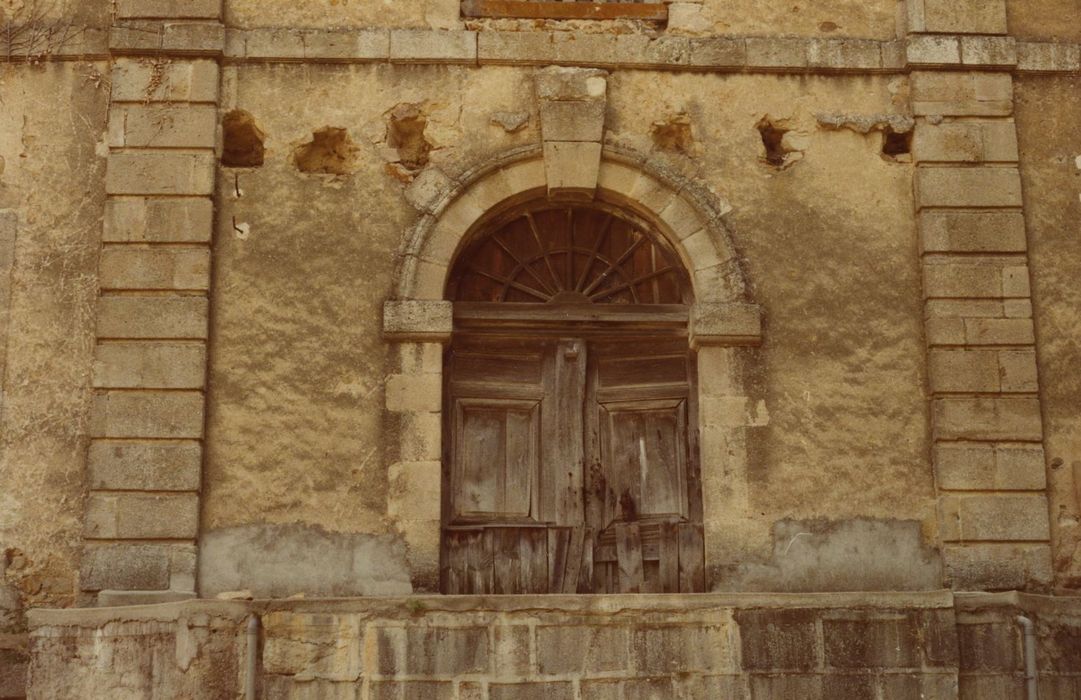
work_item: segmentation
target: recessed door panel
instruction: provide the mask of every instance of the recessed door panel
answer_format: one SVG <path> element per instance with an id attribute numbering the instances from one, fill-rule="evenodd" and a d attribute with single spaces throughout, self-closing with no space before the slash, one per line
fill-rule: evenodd
<path id="1" fill-rule="evenodd" d="M 455 441 L 456 449 L 452 496 L 455 518 L 496 518 L 525 519 L 531 517 L 539 458 L 540 402 L 492 399 L 460 398 L 455 401 Z"/>

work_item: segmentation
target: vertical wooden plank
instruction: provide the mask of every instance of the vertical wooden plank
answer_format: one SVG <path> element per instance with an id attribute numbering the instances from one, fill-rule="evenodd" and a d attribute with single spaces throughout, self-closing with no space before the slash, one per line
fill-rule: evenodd
<path id="1" fill-rule="evenodd" d="M 521 572 L 521 593 L 546 593 L 548 589 L 548 537 L 546 528 L 519 528 L 518 541 Z"/>
<path id="2" fill-rule="evenodd" d="M 698 391 L 697 352 L 690 352 L 685 365 L 690 389 L 688 393 L 686 423 L 686 477 L 689 518 L 692 522 L 703 523 L 703 500 L 700 455 L 700 440 L 698 406 Z"/>
<path id="3" fill-rule="evenodd" d="M 584 452 L 583 445 L 583 397 L 585 385 L 587 359 L 585 342 L 580 339 L 563 339 L 557 346 L 555 359 L 554 396 L 557 406 L 554 432 L 548 434 L 556 439 L 549 440 L 550 452 L 546 479 L 542 484 L 542 492 L 546 487 L 551 489 L 553 497 L 553 510 L 548 518 L 559 525 L 572 525 L 581 521 Z"/>
<path id="4" fill-rule="evenodd" d="M 659 581 L 662 593 L 680 593 L 679 568 L 679 541 L 677 524 L 670 522 L 661 522 L 658 545 Z"/>
<path id="5" fill-rule="evenodd" d="M 687 593 L 703 592 L 705 588 L 704 553 L 703 525 L 699 523 L 680 523 L 679 528 L 679 564 L 680 592 Z"/>
<path id="6" fill-rule="evenodd" d="M 490 546 L 491 539 L 485 530 L 481 530 L 469 533 L 466 557 L 468 576 L 468 593 L 478 595 L 492 593 L 493 563 Z"/>
<path id="7" fill-rule="evenodd" d="M 444 594 L 455 595 L 464 593 L 461 578 L 463 566 L 463 551 L 459 541 L 458 533 L 451 531 L 444 531 L 443 536 L 442 549 L 441 588 Z"/>
<path id="8" fill-rule="evenodd" d="M 644 579 L 640 529 L 638 523 L 632 522 L 628 523 L 620 522 L 615 524 L 618 562 L 619 590 L 625 593 L 641 593 Z"/>
<path id="9" fill-rule="evenodd" d="M 595 592 L 594 552 L 596 535 L 596 530 L 591 527 L 586 527 L 583 537 L 582 554 L 581 567 L 579 573 L 577 592 L 582 593 L 591 593 Z"/>
<path id="10" fill-rule="evenodd" d="M 494 583 L 493 589 L 496 594 L 514 594 L 521 593 L 522 589 L 520 581 L 521 565 L 517 528 L 493 528 Z"/>
<path id="11" fill-rule="evenodd" d="M 571 532 L 571 528 L 554 528 L 547 529 L 548 545 L 548 583 L 547 592 L 558 593 L 562 591 L 564 579 L 569 566 Z"/>
<path id="12" fill-rule="evenodd" d="M 577 593 L 578 587 L 579 573 L 582 567 L 584 554 L 585 531 L 583 527 L 576 527 L 571 531 L 566 560 L 566 567 L 560 589 L 552 589 L 552 592 Z"/>

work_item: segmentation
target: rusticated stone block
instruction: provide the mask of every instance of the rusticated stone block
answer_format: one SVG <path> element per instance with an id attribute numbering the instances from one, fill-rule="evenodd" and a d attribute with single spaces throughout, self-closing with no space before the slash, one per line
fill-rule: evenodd
<path id="1" fill-rule="evenodd" d="M 1013 89 L 1011 76 L 1007 73 L 949 72 L 932 72 L 914 71 L 911 78 L 912 103 L 914 114 L 918 116 L 936 115 L 949 116 L 1009 116 L 1013 109 Z"/>
<path id="2" fill-rule="evenodd" d="M 1043 436 L 1042 425 L 1038 398 L 1004 398 L 982 397 L 978 398 L 944 398 L 933 401 L 934 429 L 936 438 L 943 440 L 964 440 L 1041 441 Z"/>
<path id="3" fill-rule="evenodd" d="M 826 619 L 822 622 L 826 666 L 839 669 L 904 668 L 919 668 L 921 664 L 920 641 L 918 631 L 913 621 L 907 617 L 898 617 L 887 619 L 868 617 L 861 619 Z M 836 694 L 828 697 L 841 697 Z"/>
<path id="4" fill-rule="evenodd" d="M 1011 622 L 974 624 L 963 622 L 958 625 L 958 636 L 961 671 L 993 671 L 1010 672 L 1022 670 L 1020 647 L 1020 637 L 1017 626 Z"/>
<path id="5" fill-rule="evenodd" d="M 202 437 L 203 431 L 204 398 L 202 392 L 109 391 L 95 395 L 91 416 L 90 432 L 93 437 L 112 438 L 185 438 L 198 439 Z"/>
<path id="6" fill-rule="evenodd" d="M 194 539 L 198 532 L 198 494 L 92 493 L 88 502 L 83 534 L 89 539 Z"/>
<path id="7" fill-rule="evenodd" d="M 148 58 L 118 58 L 113 65 L 111 81 L 111 97 L 114 102 L 217 102 L 219 95 L 219 66 L 215 60 L 198 60 L 165 62 Z"/>
<path id="8" fill-rule="evenodd" d="M 92 489 L 119 490 L 176 491 L 195 491 L 199 489 L 202 454 L 201 444 L 194 441 L 166 442 L 162 441 L 144 442 L 96 440 L 91 443 L 88 458 L 89 484 Z"/>
<path id="9" fill-rule="evenodd" d="M 920 229 L 923 252 L 996 252 L 1009 253 L 1026 252 L 1027 246 L 1024 217 L 1021 211 L 925 211 L 920 214 Z M 917 127 L 918 136 L 922 127 Z"/>
<path id="10" fill-rule="evenodd" d="M 1047 498 L 1043 493 L 1026 494 L 942 495 L 939 502 L 941 535 L 944 541 L 1044 541 L 1050 538 Z"/>
<path id="11" fill-rule="evenodd" d="M 943 545 L 943 555 L 947 576 L 947 584 L 958 590 L 1011 590 L 1048 586 L 1053 578 L 1050 549 L 1047 544 L 979 543 L 977 544 Z"/>
<path id="12" fill-rule="evenodd" d="M 204 343 L 117 342 L 98 344 L 94 366 L 94 387 L 99 388 L 193 389 L 202 389 L 205 383 L 206 367 L 206 348 Z"/>
<path id="13" fill-rule="evenodd" d="M 545 626 L 537 628 L 537 658 L 539 673 L 546 674 L 613 672 L 626 669 L 628 662 L 628 629 L 620 627 L 592 626 Z"/>
<path id="14" fill-rule="evenodd" d="M 98 321 L 97 334 L 99 338 L 122 339 L 203 339 L 207 338 L 208 312 L 208 300 L 203 296 L 102 296 L 98 302 Z"/>
<path id="15" fill-rule="evenodd" d="M 489 683 L 489 700 L 571 700 L 575 697 L 573 686 L 570 682 L 534 682 L 530 683 Z"/>
<path id="16" fill-rule="evenodd" d="M 136 152 L 113 153 L 109 156 L 106 175 L 106 190 L 109 195 L 209 195 L 213 193 L 215 174 L 215 161 L 213 153 L 181 153 L 166 151 L 140 151 Z"/>
<path id="17" fill-rule="evenodd" d="M 954 34 L 964 33 L 983 34 L 1005 34 L 1007 30 L 1006 5 L 1005 0 L 909 0 L 909 22 L 911 31 Z"/>
<path id="18" fill-rule="evenodd" d="M 941 443 L 935 447 L 935 465 L 937 482 L 940 488 L 948 490 L 1042 490 L 1046 485 L 1044 454 L 1042 447 L 1032 445 L 998 446 L 982 443 L 967 443 Z"/>
<path id="19" fill-rule="evenodd" d="M 181 589 L 178 584 L 186 580 L 193 584 L 196 551 L 194 545 L 174 544 L 119 543 L 115 544 L 91 544 L 84 548 L 81 564 L 80 585 L 83 591 L 96 591 L 104 589 L 127 590 L 162 590 L 170 588 Z"/>
<path id="20" fill-rule="evenodd" d="M 210 274 L 210 252 L 208 248 L 187 248 L 167 247 L 149 248 L 124 246 L 120 247 L 107 247 L 102 252 L 100 263 L 100 288 L 108 290 L 205 290 L 209 288 Z"/>
<path id="21" fill-rule="evenodd" d="M 801 610 L 767 610 L 737 611 L 734 615 L 739 627 L 742 653 L 741 657 L 743 669 L 759 671 L 771 670 L 782 671 L 802 670 L 806 671 L 813 670 L 817 664 L 817 647 L 816 616 L 813 611 Z"/>
<path id="22" fill-rule="evenodd" d="M 217 109 L 211 104 L 198 104 L 153 103 L 149 104 L 119 104 L 109 111 L 109 145 L 114 148 L 214 148 L 217 128 Z"/>
<path id="23" fill-rule="evenodd" d="M 918 207 L 989 207 L 1022 206 L 1020 172 L 1015 168 L 963 168 L 919 167 L 917 171 L 916 198 Z"/>
<path id="24" fill-rule="evenodd" d="M 726 625 L 706 624 L 699 625 L 645 626 L 636 628 L 632 631 L 631 648 L 635 667 L 639 673 L 660 674 L 702 671 L 723 672 L 738 671 L 728 637 Z"/>
<path id="25" fill-rule="evenodd" d="M 376 681 L 371 684 L 371 700 L 452 700 L 455 696 L 453 683 L 449 682 L 421 681 Z"/>
<path id="26" fill-rule="evenodd" d="M 213 226 L 213 203 L 211 199 L 202 197 L 161 199 L 137 197 L 110 197 L 106 203 L 103 231 L 103 242 L 150 243 L 209 242 Z"/>
<path id="27" fill-rule="evenodd" d="M 390 58 L 391 62 L 458 63 L 475 63 L 477 59 L 477 33 L 472 31 L 452 31 L 399 29 L 390 31 Z"/>
<path id="28" fill-rule="evenodd" d="M 385 676 L 411 675 L 428 676 L 454 676 L 470 673 L 482 673 L 490 671 L 490 659 L 488 630 L 483 627 L 427 627 L 412 626 L 408 627 L 378 627 L 376 640 L 379 673 Z"/>

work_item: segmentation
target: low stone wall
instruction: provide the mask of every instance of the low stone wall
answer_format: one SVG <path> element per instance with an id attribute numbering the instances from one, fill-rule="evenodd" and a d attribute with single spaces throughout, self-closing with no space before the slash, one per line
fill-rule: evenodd
<path id="1" fill-rule="evenodd" d="M 1020 636 L 1013 618 L 1021 611 L 1038 621 L 1043 698 L 1075 698 L 1081 687 L 1081 600 L 1011 595 L 958 596 L 945 592 L 849 594 L 429 597 L 234 602 L 198 601 L 120 608 L 31 612 L 30 698 L 242 698 L 245 689 L 246 619 L 253 612 L 262 618 L 257 697 L 370 700 L 584 700 L 616 698 L 742 698 L 751 700 L 801 698 L 1023 698 Z"/>

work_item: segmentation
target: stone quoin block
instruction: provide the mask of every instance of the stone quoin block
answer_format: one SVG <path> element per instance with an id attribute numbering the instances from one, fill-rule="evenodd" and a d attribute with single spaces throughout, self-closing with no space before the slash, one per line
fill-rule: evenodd
<path id="1" fill-rule="evenodd" d="M 1035 342 L 1033 320 L 1029 318 L 967 318 L 963 320 L 964 326 L 964 342 L 971 345 L 1031 345 Z"/>
<path id="2" fill-rule="evenodd" d="M 196 491 L 199 489 L 202 457 L 202 446 L 196 441 L 160 441 L 146 442 L 95 440 L 90 445 L 88 456 L 89 485 L 93 490 Z"/>
<path id="3" fill-rule="evenodd" d="M 197 102 L 217 103 L 219 96 L 219 79 L 220 69 L 216 61 L 201 59 L 178 61 L 164 61 L 152 58 L 118 57 L 112 66 L 111 81 L 111 97 L 113 102 Z"/>
<path id="4" fill-rule="evenodd" d="M 206 367 L 206 347 L 204 343 L 164 343 L 152 342 L 113 342 L 100 344 L 96 347 L 93 383 L 96 388 L 202 389 L 205 383 Z"/>
<path id="5" fill-rule="evenodd" d="M 920 229 L 922 252 L 928 253 L 955 252 L 1018 253 L 1027 251 L 1027 244 L 1024 217 L 1021 211 L 967 211 L 933 210 L 920 213 Z"/>
<path id="6" fill-rule="evenodd" d="M 104 493 L 90 493 L 84 526 L 85 536 L 90 539 L 194 539 L 198 532 L 198 495 L 194 493 L 178 494 Z"/>
<path id="7" fill-rule="evenodd" d="M 1017 397 L 995 397 L 961 398 L 937 398 L 933 403 L 933 413 L 935 438 L 943 440 L 968 440 L 1041 441 L 1043 436 L 1042 424 L 1038 399 Z"/>
<path id="8" fill-rule="evenodd" d="M 131 104 L 118 104 L 109 111 L 109 145 L 114 148 L 214 148 L 218 116 L 216 106 L 205 104 L 152 103 L 143 105 Z"/>
<path id="9" fill-rule="evenodd" d="M 441 494 L 441 462 L 433 460 L 421 462 L 400 462 L 391 465 L 388 471 L 388 478 L 390 490 L 387 507 L 389 517 L 410 520 L 438 520 L 440 516 Z"/>
<path id="10" fill-rule="evenodd" d="M 1006 0 L 908 0 L 909 22 L 910 31 L 951 34 L 1005 34 L 1007 30 Z"/>
<path id="11" fill-rule="evenodd" d="M 103 231 L 103 242 L 110 243 L 156 243 L 209 242 L 213 225 L 213 201 L 209 198 L 199 197 L 181 198 L 111 197 L 106 201 Z"/>
<path id="12" fill-rule="evenodd" d="M 1050 583 L 1053 577 L 1050 547 L 1046 544 L 992 543 L 967 543 L 963 545 L 943 545 L 943 557 L 948 584 L 958 590 L 1010 590 L 1023 589 L 1029 586 L 1044 586 Z"/>
<path id="13" fill-rule="evenodd" d="M 993 350 L 935 349 L 929 352 L 928 369 L 931 389 L 933 393 L 956 393 L 961 392 L 984 393 L 1000 392 L 999 353 Z"/>
<path id="14" fill-rule="evenodd" d="M 108 391 L 95 395 L 91 415 L 90 433 L 92 437 L 113 438 L 184 438 L 198 439 L 203 437 L 204 398 L 202 392 Z"/>
<path id="15" fill-rule="evenodd" d="M 1046 485 L 1044 454 L 1042 447 L 1034 445 L 995 445 L 984 443 L 961 442 L 957 443 L 940 443 L 935 446 L 934 459 L 937 483 L 941 489 L 962 491 L 967 490 L 985 491 L 1002 490 L 1043 490 Z"/>
<path id="16" fill-rule="evenodd" d="M 100 262 L 100 285 L 103 290 L 205 290 L 209 288 L 210 274 L 210 250 L 206 248 L 190 248 L 168 247 L 147 248 L 126 246 L 122 247 L 106 247 L 102 252 Z"/>
<path id="17" fill-rule="evenodd" d="M 1042 541 L 1050 539 L 1047 499 L 1044 494 L 1014 494 L 942 495 L 939 503 L 941 535 L 945 541 Z"/>
<path id="18" fill-rule="evenodd" d="M 911 75 L 911 94 L 913 111 L 916 116 L 1010 116 L 1013 110 L 1013 92 L 1012 77 L 1007 73 L 955 72 L 940 72 L 914 71 Z"/>
<path id="19" fill-rule="evenodd" d="M 393 375 L 387 378 L 386 385 L 386 406 L 387 410 L 400 413 L 407 412 L 428 412 L 437 413 L 441 410 L 442 394 L 442 375 L 438 374 L 408 375 Z"/>
<path id="20" fill-rule="evenodd" d="M 81 563 L 80 585 L 83 591 L 95 591 L 105 589 L 128 590 L 163 590 L 171 588 L 184 590 L 179 584 L 189 581 L 194 572 L 196 553 L 194 545 L 177 544 L 122 543 L 107 544 L 92 543 L 84 548 Z"/>
<path id="21" fill-rule="evenodd" d="M 216 162 L 213 153 L 180 153 L 165 151 L 143 151 L 137 152 L 114 153 L 109 156 L 106 175 L 106 192 L 112 195 L 213 195 Z"/>
<path id="22" fill-rule="evenodd" d="M 919 207 L 1022 207 L 1020 174 L 1016 168 L 966 168 L 920 167 L 917 171 L 916 199 Z"/>
<path id="23" fill-rule="evenodd" d="M 1016 162 L 1019 158 L 1014 120 L 947 122 L 936 124 L 922 122 L 917 125 L 914 135 L 912 149 L 914 158 L 918 163 L 933 162 Z"/>
<path id="24" fill-rule="evenodd" d="M 202 296 L 118 296 L 109 295 L 98 298 L 98 338 L 125 339 L 203 339 L 207 338 L 208 314 L 208 299 Z"/>

